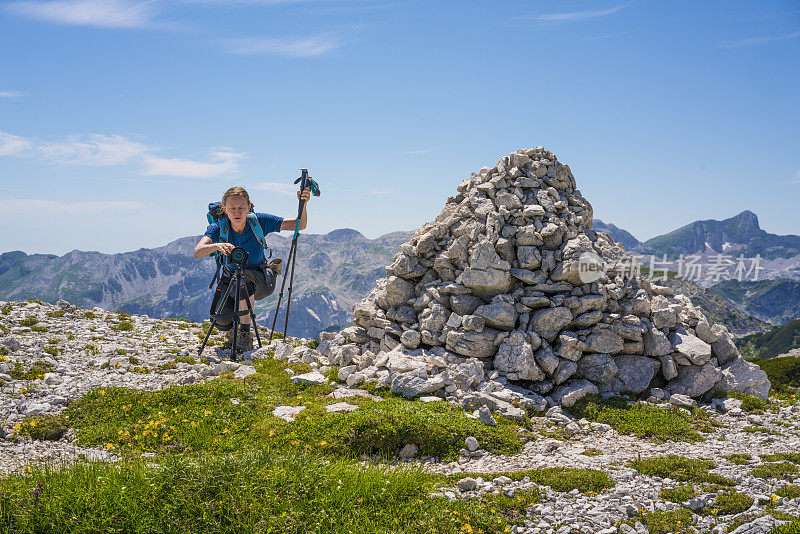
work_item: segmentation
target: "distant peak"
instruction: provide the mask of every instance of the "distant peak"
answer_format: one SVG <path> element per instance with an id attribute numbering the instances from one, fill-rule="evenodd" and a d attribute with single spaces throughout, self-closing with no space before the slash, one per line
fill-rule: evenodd
<path id="1" fill-rule="evenodd" d="M 756 214 L 748 210 L 745 210 L 728 220 L 734 221 L 743 226 L 751 227 L 756 229 L 760 229 L 758 218 Z"/>
<path id="2" fill-rule="evenodd" d="M 331 241 L 337 242 L 341 242 L 354 239 L 366 239 L 361 233 L 356 230 L 347 228 L 342 229 L 337 229 L 325 234 L 325 239 Z"/>

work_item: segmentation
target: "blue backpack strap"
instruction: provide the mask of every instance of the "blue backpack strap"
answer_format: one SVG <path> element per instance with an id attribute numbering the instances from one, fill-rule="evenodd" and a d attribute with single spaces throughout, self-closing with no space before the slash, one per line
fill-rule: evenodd
<path id="1" fill-rule="evenodd" d="M 265 239 L 264 233 L 255 213 L 251 212 L 247 214 L 247 220 L 258 241 L 263 248 L 268 248 Z"/>
<path id="2" fill-rule="evenodd" d="M 227 217 L 223 217 L 218 220 L 220 227 L 220 242 L 228 242 L 228 221 Z"/>

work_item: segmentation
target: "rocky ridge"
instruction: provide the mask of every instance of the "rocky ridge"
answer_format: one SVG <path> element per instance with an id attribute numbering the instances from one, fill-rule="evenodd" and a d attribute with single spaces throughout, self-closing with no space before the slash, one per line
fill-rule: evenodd
<path id="1" fill-rule="evenodd" d="M 699 398 L 716 389 L 747 392 L 766 398 L 770 386 L 765 374 L 740 356 L 726 327 L 709 322 L 688 298 L 626 270 L 627 252 L 607 235 L 592 230 L 592 207 L 577 188 L 571 170 L 550 152 L 540 147 L 503 156 L 494 167 L 485 167 L 462 182 L 436 219 L 418 229 L 411 240 L 404 244 L 370 294 L 352 308 L 356 324 L 335 334 L 325 334 L 319 350 L 340 368 L 339 376 L 351 386 L 370 381 L 407 397 L 434 393 L 466 407 L 484 405 L 507 414 L 517 413 L 511 403 L 524 407 L 569 406 L 588 394 L 614 395 L 623 392 L 641 393 L 653 390 Z"/>

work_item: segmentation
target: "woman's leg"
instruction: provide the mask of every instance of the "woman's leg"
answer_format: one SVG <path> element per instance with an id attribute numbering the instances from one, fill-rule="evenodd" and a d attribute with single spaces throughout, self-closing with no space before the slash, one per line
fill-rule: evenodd
<path id="1" fill-rule="evenodd" d="M 242 325 L 247 324 L 247 325 L 251 324 L 251 318 L 248 312 L 248 314 L 240 316 L 240 321 Z M 247 303 L 245 299 L 242 299 L 239 304 L 239 311 L 248 311 Z M 249 298 L 251 307 L 254 307 L 255 298 L 252 294 Z"/>

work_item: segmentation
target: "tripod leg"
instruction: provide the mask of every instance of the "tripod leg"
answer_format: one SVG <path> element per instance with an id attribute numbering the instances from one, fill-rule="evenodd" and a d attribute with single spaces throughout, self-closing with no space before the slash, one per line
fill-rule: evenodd
<path id="1" fill-rule="evenodd" d="M 274 336 L 275 328 L 281 303 L 283 297 L 284 289 L 286 282 L 286 272 L 284 272 L 283 280 L 281 286 L 279 294 L 279 298 L 277 303 L 269 340 L 270 343 Z M 296 244 L 296 240 L 292 242 L 287 260 L 293 256 Z"/>
<path id="2" fill-rule="evenodd" d="M 294 253 L 290 259 L 291 272 L 290 277 L 287 301 L 285 321 L 284 332 L 284 339 L 288 334 L 288 326 L 289 314 L 291 302 L 291 298 L 293 287 L 293 279 L 295 268 L 295 264 L 297 249 L 295 245 Z"/>
<path id="3" fill-rule="evenodd" d="M 208 340 L 216 325 L 216 321 L 212 321 L 211 326 L 204 339 L 202 344 L 198 351 L 198 357 L 200 357 L 206 345 Z"/>
<path id="4" fill-rule="evenodd" d="M 245 287 L 245 299 L 251 320 L 252 326 L 254 330 L 257 340 L 258 340 L 259 348 L 262 347 L 259 333 L 258 328 L 256 321 L 256 316 L 254 312 L 253 306 L 251 304 L 250 299 L 250 295 Z"/>

